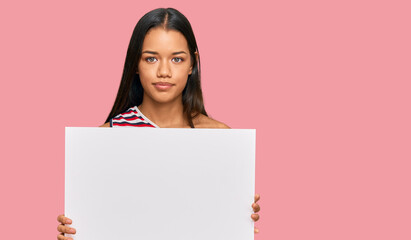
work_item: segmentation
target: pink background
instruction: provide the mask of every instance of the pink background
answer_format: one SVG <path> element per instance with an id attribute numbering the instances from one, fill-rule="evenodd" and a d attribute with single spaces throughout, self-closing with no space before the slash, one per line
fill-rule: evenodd
<path id="1" fill-rule="evenodd" d="M 411 18 L 409 1 L 231 1 L 200 2 L 196 1 L 150 1 L 146 3 L 134 1 L 69 1 L 17 1 L 0 4 L 1 57 L 1 105 L 0 226 L 2 239 L 56 239 L 57 215 L 64 212 L 64 126 L 98 126 L 104 122 L 112 106 L 120 80 L 127 47 L 134 25 L 143 14 L 157 7 L 173 7 L 179 9 L 191 22 L 198 41 L 203 73 L 203 88 L 207 110 L 211 116 L 235 128 L 257 128 L 256 192 L 261 194 L 261 220 L 256 224 L 261 230 L 255 239 L 411 239 L 411 149 L 411 82 Z"/>

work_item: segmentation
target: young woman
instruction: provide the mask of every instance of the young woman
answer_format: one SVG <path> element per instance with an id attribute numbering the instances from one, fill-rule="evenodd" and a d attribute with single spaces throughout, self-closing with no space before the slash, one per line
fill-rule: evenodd
<path id="1" fill-rule="evenodd" d="M 159 8 L 149 12 L 142 17 L 137 24 L 132 35 L 128 49 L 121 82 L 114 105 L 105 122 L 101 127 L 139 127 L 172 128 L 230 128 L 223 123 L 208 117 L 204 107 L 200 79 L 200 58 L 195 38 L 190 23 L 183 14 L 172 8 Z M 59 240 L 72 238 L 65 237 L 64 233 L 74 234 L 76 230 L 63 224 L 72 224 L 72 220 L 60 214 L 58 221 Z M 259 218 L 257 212 L 261 209 L 257 202 L 260 197 L 257 193 L 253 204 L 251 205 L 255 213 L 250 216 L 256 222 Z M 254 228 L 257 234 L 258 229 Z"/>

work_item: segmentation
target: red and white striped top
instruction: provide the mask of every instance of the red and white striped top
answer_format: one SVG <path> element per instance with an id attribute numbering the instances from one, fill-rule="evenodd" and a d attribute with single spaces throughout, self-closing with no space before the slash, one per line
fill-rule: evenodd
<path id="1" fill-rule="evenodd" d="M 110 120 L 110 127 L 146 127 L 159 128 L 156 124 L 151 121 L 141 113 L 137 106 L 133 106 L 135 107 L 130 108 L 126 111 L 122 113 L 119 114 L 111 119 Z"/>

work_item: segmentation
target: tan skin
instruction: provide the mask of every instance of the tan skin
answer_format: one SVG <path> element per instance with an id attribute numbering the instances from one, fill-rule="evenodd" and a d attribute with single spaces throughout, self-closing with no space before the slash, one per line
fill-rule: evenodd
<path id="1" fill-rule="evenodd" d="M 174 30 L 166 30 L 161 27 L 157 27 L 150 30 L 145 37 L 142 50 L 143 53 L 139 61 L 138 68 L 136 72 L 140 75 L 140 79 L 144 90 L 143 103 L 138 107 L 143 114 L 161 128 L 191 128 L 183 115 L 182 93 L 187 81 L 188 75 L 191 74 L 192 68 L 187 41 L 183 35 L 179 32 Z M 200 113 L 193 121 L 195 128 L 230 128 L 225 124 Z M 73 220 L 60 214 L 57 219 L 60 224 L 57 229 L 60 233 L 56 238 L 60 240 L 72 240 L 72 238 L 64 236 L 64 233 L 71 234 L 75 234 L 77 230 L 64 224 L 72 224 Z M 260 194 L 256 194 L 254 201 L 251 206 L 254 212 L 251 216 L 252 220 L 259 221 L 259 216 L 260 207 L 257 202 L 260 198 Z M 155 84 L 159 82 L 166 82 L 172 85 L 167 90 L 156 88 Z M 110 127 L 110 123 L 105 123 L 99 127 Z M 255 233 L 259 232 L 258 228 L 254 228 Z"/>

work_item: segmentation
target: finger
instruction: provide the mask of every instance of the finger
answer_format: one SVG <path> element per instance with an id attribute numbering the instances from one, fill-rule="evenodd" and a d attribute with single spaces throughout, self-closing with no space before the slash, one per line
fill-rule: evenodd
<path id="1" fill-rule="evenodd" d="M 59 240 L 73 240 L 73 239 L 69 237 L 66 237 L 62 234 L 64 233 L 62 233 L 58 235 L 57 238 Z"/>
<path id="2" fill-rule="evenodd" d="M 254 221 L 258 221 L 260 217 L 259 216 L 258 214 L 252 214 L 251 217 Z"/>
<path id="3" fill-rule="evenodd" d="M 64 240 L 65 238 L 63 234 L 62 233 L 58 235 L 57 234 L 57 239 L 60 240 Z"/>
<path id="4" fill-rule="evenodd" d="M 74 234 L 76 233 L 76 229 L 74 228 L 69 227 L 64 225 L 59 225 L 58 227 L 58 231 L 62 232 L 63 233 Z M 60 230 L 59 228 L 60 226 Z"/>
<path id="5" fill-rule="evenodd" d="M 63 215 L 59 215 L 57 219 L 57 221 L 63 224 L 71 224 L 72 222 L 72 220 L 70 218 L 66 217 Z"/>
<path id="6" fill-rule="evenodd" d="M 75 234 L 76 232 L 77 231 L 73 228 L 60 224 L 59 226 L 58 224 L 57 230 L 62 233 L 64 233 Z"/>
<path id="7" fill-rule="evenodd" d="M 259 229 L 255 228 L 254 229 L 254 233 L 259 233 Z"/>
<path id="8" fill-rule="evenodd" d="M 65 222 L 64 221 L 65 216 L 64 215 L 60 215 L 57 217 L 57 221 L 61 223 Z"/>
<path id="9" fill-rule="evenodd" d="M 252 206 L 253 210 L 255 213 L 260 211 L 260 207 L 257 203 L 253 203 Z"/>
<path id="10" fill-rule="evenodd" d="M 254 200 L 255 204 L 260 198 L 260 195 L 259 194 L 255 194 L 255 202 Z"/>

